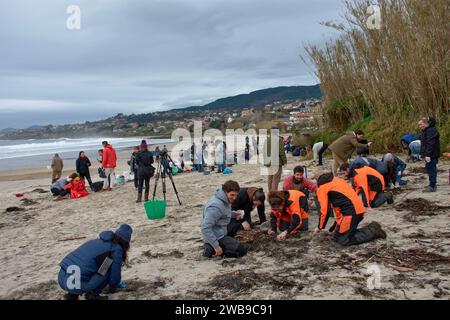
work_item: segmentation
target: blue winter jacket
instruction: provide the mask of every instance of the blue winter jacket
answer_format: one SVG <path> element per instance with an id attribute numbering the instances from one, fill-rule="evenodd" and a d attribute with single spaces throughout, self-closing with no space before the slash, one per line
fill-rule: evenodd
<path id="1" fill-rule="evenodd" d="M 71 265 L 76 265 L 80 267 L 81 275 L 81 281 L 89 281 L 93 275 L 97 273 L 99 266 L 95 258 L 100 257 L 100 260 L 104 260 L 105 255 L 110 252 L 114 263 L 111 266 L 107 275 L 109 279 L 109 291 L 113 293 L 121 280 L 121 271 L 123 252 L 122 248 L 120 245 L 112 243 L 114 233 L 111 231 L 104 231 L 99 235 L 99 239 L 88 241 L 67 255 L 60 264 L 61 268 L 67 271 L 67 268 Z"/>
<path id="2" fill-rule="evenodd" d="M 357 166 L 355 165 L 369 166 L 378 171 L 380 174 L 385 175 L 388 173 L 388 168 L 387 163 L 378 160 L 373 158 L 362 157 L 360 156 L 350 163 L 350 169 L 353 169 Z"/>

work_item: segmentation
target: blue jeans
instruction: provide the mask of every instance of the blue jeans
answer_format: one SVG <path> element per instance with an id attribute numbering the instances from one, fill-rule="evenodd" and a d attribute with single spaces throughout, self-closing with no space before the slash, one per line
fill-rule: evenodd
<path id="1" fill-rule="evenodd" d="M 416 159 L 420 159 L 420 143 L 416 142 L 412 142 L 409 144 L 409 148 L 411 152 L 411 156 Z"/>
<path id="2" fill-rule="evenodd" d="M 436 188 L 437 182 L 437 169 L 438 159 L 433 157 L 429 163 L 426 163 L 426 170 L 429 176 L 429 186 L 432 188 Z"/>
<path id="3" fill-rule="evenodd" d="M 80 289 L 68 289 L 67 285 L 67 281 L 70 276 L 65 270 L 61 268 L 58 277 L 58 282 L 61 288 L 71 294 L 79 294 L 79 295 L 87 293 L 100 294 L 107 285 L 108 285 L 109 281 L 110 273 L 103 277 L 99 274 L 94 274 L 89 281 L 80 281 Z"/>
<path id="4" fill-rule="evenodd" d="M 223 164 L 218 164 L 218 173 L 223 172 L 225 169 L 225 163 L 221 163 Z"/>
<path id="5" fill-rule="evenodd" d="M 395 183 L 401 183 L 401 179 L 403 172 L 406 168 L 406 164 L 403 163 L 398 165 L 397 166 L 395 170 L 396 170 Z"/>

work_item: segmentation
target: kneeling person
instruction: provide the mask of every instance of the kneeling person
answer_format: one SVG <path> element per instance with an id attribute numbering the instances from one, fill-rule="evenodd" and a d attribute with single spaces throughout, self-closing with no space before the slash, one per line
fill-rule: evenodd
<path id="1" fill-rule="evenodd" d="M 335 214 L 335 224 L 330 228 L 330 232 L 334 231 L 334 238 L 336 242 L 344 246 L 355 245 L 371 241 L 380 238 L 386 238 L 386 234 L 377 222 L 373 222 L 363 228 L 357 229 L 358 225 L 363 219 L 365 213 L 365 209 L 361 200 L 351 186 L 343 179 L 336 177 L 331 173 L 326 173 L 319 176 L 317 181 L 318 187 L 317 193 L 320 205 L 321 215 L 319 221 L 319 225 L 315 230 L 315 235 L 326 227 L 329 217 Z"/>
<path id="2" fill-rule="evenodd" d="M 298 231 L 308 231 L 308 202 L 305 194 L 296 190 L 290 190 L 288 191 L 273 191 L 269 193 L 269 202 L 272 208 L 271 219 L 271 228 L 268 232 L 271 236 L 275 235 L 278 228 L 281 233 L 277 236 L 278 240 L 283 240 L 293 235 Z"/>
<path id="3" fill-rule="evenodd" d="M 384 177 L 376 170 L 370 167 L 356 166 L 354 170 L 350 169 L 348 164 L 342 164 L 339 171 L 346 173 L 348 179 L 353 178 L 353 184 L 358 195 L 361 195 L 365 207 L 377 208 L 385 203 L 392 204 L 393 202 L 393 196 L 392 192 L 385 192 L 385 186 Z"/>
<path id="4" fill-rule="evenodd" d="M 232 205 L 232 217 L 230 222 L 227 228 L 229 236 L 234 237 L 241 228 L 242 227 L 246 230 L 250 230 L 252 222 L 251 217 L 251 213 L 256 207 L 258 212 L 260 224 L 265 224 L 266 220 L 265 209 L 264 203 L 265 201 L 265 194 L 263 189 L 259 189 L 254 187 L 248 188 L 241 188 L 239 192 L 238 196 L 236 200 Z M 243 216 L 241 213 L 243 210 Z"/>
<path id="5" fill-rule="evenodd" d="M 244 256 L 248 252 L 248 247 L 242 244 L 237 240 L 227 235 L 227 227 L 229 224 L 232 217 L 232 211 L 231 206 L 237 199 L 240 189 L 239 184 L 234 181 L 226 181 L 223 186 L 216 191 L 215 195 L 208 200 L 203 209 L 203 213 L 201 225 L 201 229 L 205 246 L 203 255 L 209 258 L 213 256 L 238 257 Z"/>
<path id="6" fill-rule="evenodd" d="M 65 257 L 60 264 L 61 268 L 58 277 L 58 282 L 61 288 L 67 292 L 66 299 L 74 300 L 78 299 L 80 295 L 85 294 L 86 300 L 96 300 L 108 298 L 99 295 L 105 287 L 109 285 L 109 292 L 113 294 L 121 284 L 121 268 L 125 263 L 130 244 L 132 232 L 132 228 L 126 224 L 122 224 L 115 232 L 109 231 L 105 231 L 100 234 L 99 239 L 88 241 Z M 76 286 L 77 282 L 74 278 L 74 273 L 79 270 L 80 281 L 78 287 Z"/>

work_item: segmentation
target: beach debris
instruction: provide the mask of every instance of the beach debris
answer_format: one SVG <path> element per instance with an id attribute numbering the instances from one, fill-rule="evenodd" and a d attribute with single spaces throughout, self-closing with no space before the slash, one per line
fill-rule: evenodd
<path id="1" fill-rule="evenodd" d="M 152 253 L 151 250 L 150 250 L 143 252 L 142 255 L 148 258 L 163 258 L 167 257 L 182 258 L 184 255 L 185 254 L 178 250 L 174 250 L 168 253 Z"/>
<path id="2" fill-rule="evenodd" d="M 22 203 L 22 205 L 26 206 L 30 206 L 40 203 L 38 202 L 37 201 L 26 198 L 24 198 L 20 200 Z"/>
<path id="3" fill-rule="evenodd" d="M 81 237 L 73 237 L 61 239 L 59 239 L 57 240 L 61 242 L 65 241 L 69 241 L 76 240 L 84 239 L 87 237 L 83 236 L 79 236 Z"/>
<path id="4" fill-rule="evenodd" d="M 443 210 L 450 209 L 450 206 L 444 206 L 438 205 L 428 200 L 421 198 L 417 198 L 413 199 L 406 199 L 402 202 L 393 207 L 398 211 L 411 211 L 403 216 L 404 220 L 411 222 L 417 222 L 419 216 L 435 216 L 438 212 Z"/>
<path id="5" fill-rule="evenodd" d="M 450 264 L 450 257 L 441 255 L 436 253 L 430 252 L 423 248 L 411 248 L 406 250 L 402 250 L 393 248 L 380 248 L 374 252 L 372 250 L 364 255 L 367 257 L 374 255 L 373 261 L 377 262 L 381 262 L 386 264 L 387 266 L 392 265 L 405 268 L 416 269 L 429 267 L 430 265 L 441 264 Z"/>
<path id="6" fill-rule="evenodd" d="M 50 191 L 45 190 L 41 188 L 37 188 L 33 190 L 30 192 L 38 193 L 42 193 L 40 194 L 45 193 L 49 193 Z"/>
<path id="7" fill-rule="evenodd" d="M 16 212 L 25 211 L 25 209 L 23 208 L 19 208 L 21 207 L 12 206 L 14 207 L 10 207 L 6 208 L 5 212 L 9 213 L 12 212 Z"/>
<path id="8" fill-rule="evenodd" d="M 299 291 L 303 290 L 303 286 L 296 282 L 295 277 L 287 277 L 289 278 L 274 275 L 271 273 L 259 272 L 257 273 L 252 270 L 236 270 L 228 273 L 217 275 L 210 281 L 209 285 L 215 288 L 228 290 L 234 293 L 249 293 L 256 287 L 271 286 L 274 290 L 287 289 L 295 289 Z"/>
<path id="9" fill-rule="evenodd" d="M 414 271 L 414 269 L 405 267 L 398 266 L 396 265 L 388 264 L 387 266 L 397 271 L 402 272 L 410 272 Z"/>
<path id="10" fill-rule="evenodd" d="M 438 211 L 450 209 L 450 206 L 441 206 L 431 202 L 431 201 L 421 198 L 417 198 L 413 199 L 405 199 L 403 202 L 396 205 L 394 207 L 397 211 L 401 211 L 408 210 L 414 213 L 417 213 L 421 215 L 435 215 L 437 210 Z"/>
<path id="11" fill-rule="evenodd" d="M 15 194 L 15 197 L 19 198 L 24 196 L 24 194 L 17 193 L 19 194 Z"/>

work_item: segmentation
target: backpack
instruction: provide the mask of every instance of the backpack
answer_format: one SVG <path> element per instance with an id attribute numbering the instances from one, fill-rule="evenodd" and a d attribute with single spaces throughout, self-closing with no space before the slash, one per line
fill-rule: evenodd
<path id="1" fill-rule="evenodd" d="M 97 192 L 99 192 L 103 187 L 103 183 L 104 185 L 103 181 L 98 181 L 100 182 L 94 182 L 92 185 L 92 191 Z"/>
<path id="2" fill-rule="evenodd" d="M 98 173 L 100 178 L 106 178 L 105 170 L 102 168 L 98 168 Z"/>

